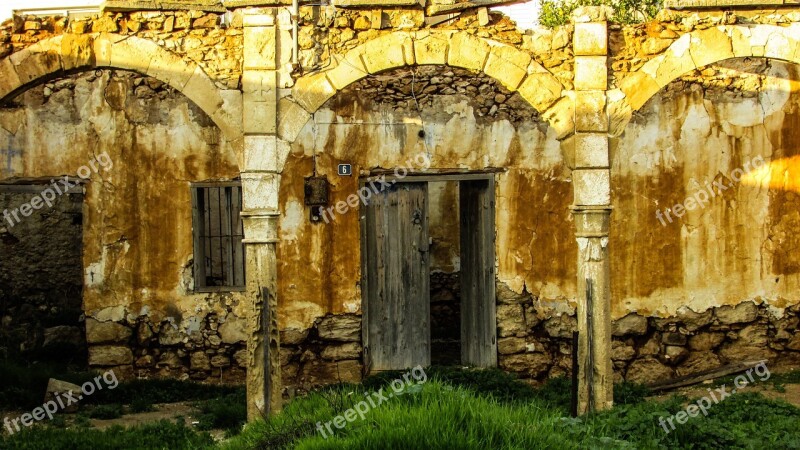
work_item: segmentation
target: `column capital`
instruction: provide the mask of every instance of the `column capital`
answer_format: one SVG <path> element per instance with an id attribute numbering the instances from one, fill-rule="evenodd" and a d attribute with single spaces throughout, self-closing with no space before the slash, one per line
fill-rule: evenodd
<path id="1" fill-rule="evenodd" d="M 576 226 L 576 237 L 581 238 L 603 238 L 609 236 L 610 222 L 610 218 L 613 208 L 609 205 L 601 206 L 575 206 L 571 207 Z"/>

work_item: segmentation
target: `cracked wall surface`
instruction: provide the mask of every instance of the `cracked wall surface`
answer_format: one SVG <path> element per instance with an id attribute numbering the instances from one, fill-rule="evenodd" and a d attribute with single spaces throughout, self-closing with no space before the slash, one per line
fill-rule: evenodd
<path id="1" fill-rule="evenodd" d="M 798 80 L 800 9 L 665 10 L 652 21 L 636 26 L 606 25 L 601 9 L 580 10 L 568 26 L 522 32 L 503 14 L 461 5 L 304 6 L 299 10 L 297 64 L 292 64 L 292 17 L 288 5 L 243 9 L 231 1 L 169 10 L 129 11 L 115 7 L 85 18 L 16 18 L 0 27 L 0 96 L 15 96 L 0 113 L 0 140 L 14 134 L 26 154 L 10 165 L 14 176 L 53 176 L 83 165 L 91 152 L 107 150 L 119 169 L 87 187 L 83 267 L 90 363 L 148 375 L 205 378 L 220 371 L 239 379 L 258 348 L 245 351 L 243 341 L 268 328 L 271 348 L 278 351 L 287 389 L 304 389 L 338 380 L 357 381 L 362 375 L 360 263 L 358 212 L 337 215 L 331 225 L 312 225 L 304 201 L 303 178 L 315 173 L 329 178 L 332 205 L 358 190 L 358 177 L 337 177 L 336 164 L 349 162 L 357 175 L 408 165 L 415 154 L 426 153 L 435 169 L 496 170 L 496 238 L 500 366 L 533 379 L 564 374 L 578 299 L 576 225 L 571 206 L 613 207 L 609 251 L 612 318 L 633 323 L 611 348 L 618 376 L 633 378 L 651 372 L 674 376 L 704 358 L 690 352 L 724 348 L 757 334 L 762 349 L 795 355 L 797 345 L 785 335 L 797 332 L 792 307 L 800 300 L 795 232 L 798 210 L 793 179 Z M 250 245 L 252 267 L 259 271 L 258 294 L 192 295 L 190 181 L 243 177 Z M 686 199 L 703 180 L 714 180 L 761 154 L 769 165 L 768 191 L 741 182 L 705 208 L 663 228 L 653 211 Z M 692 334 L 679 339 L 687 308 L 713 318 L 697 326 L 715 342 L 691 347 Z M 727 324 L 724 309 L 753 300 L 760 308 L 755 317 Z M 277 297 L 277 332 L 252 315 L 252 309 Z M 456 273 L 455 252 L 443 245 L 436 257 L 445 272 Z M 605 248 L 606 236 L 592 236 L 592 249 Z M 453 196 L 445 191 L 432 202 L 438 208 Z M 737 352 L 718 353 L 706 359 L 722 362 Z M 276 291 L 259 297 L 275 278 Z M 106 70 L 111 65 L 140 74 Z M 450 20 L 441 11 L 459 11 Z"/>
<path id="2" fill-rule="evenodd" d="M 242 295 L 193 294 L 192 268 L 192 225 L 189 182 L 237 178 L 239 156 L 221 137 L 221 133 L 205 113 L 174 89 L 158 80 L 123 71 L 99 70 L 59 79 L 26 91 L 0 110 L 0 138 L 12 137 L 24 153 L 11 168 L 7 177 L 45 177 L 76 176 L 78 169 L 104 153 L 113 164 L 92 174 L 87 184 L 83 220 L 86 225 L 82 245 L 83 309 L 87 318 L 86 328 L 90 365 L 97 367 L 117 367 L 124 376 L 155 374 L 203 379 L 223 369 L 238 380 L 244 376 L 233 356 L 244 344 L 243 323 L 246 313 L 240 304 Z"/>

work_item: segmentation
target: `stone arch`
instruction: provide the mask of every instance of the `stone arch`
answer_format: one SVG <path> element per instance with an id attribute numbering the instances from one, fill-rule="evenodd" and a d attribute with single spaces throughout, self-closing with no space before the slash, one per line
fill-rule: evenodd
<path id="1" fill-rule="evenodd" d="M 314 113 L 329 99 L 351 84 L 368 76 L 396 68 L 418 65 L 444 65 L 478 71 L 496 79 L 511 92 L 518 92 L 557 132 L 560 139 L 574 132 L 574 105 L 572 99 L 566 95 L 565 89 L 555 76 L 531 58 L 529 54 L 502 43 L 477 37 L 464 32 L 424 30 L 413 32 L 392 32 L 365 43 L 347 52 L 334 68 L 300 78 L 292 90 L 292 99 L 284 98 L 279 102 L 278 133 L 284 141 L 293 142 Z"/>
<path id="2" fill-rule="evenodd" d="M 800 64 L 800 40 L 795 36 L 800 36 L 800 24 L 793 24 L 787 28 L 773 25 L 742 25 L 722 26 L 685 34 L 675 41 L 665 52 L 649 61 L 621 82 L 619 89 L 624 96 L 626 102 L 625 109 L 636 111 L 668 84 L 690 72 L 717 62 L 733 58 L 754 57 L 775 59 Z"/>
<path id="3" fill-rule="evenodd" d="M 141 38 L 108 33 L 94 33 L 84 35 L 66 34 L 44 40 L 0 60 L 0 101 L 7 99 L 35 84 L 66 74 L 94 68 L 106 68 L 128 70 L 152 77 L 168 84 L 183 94 L 204 111 L 222 131 L 228 140 L 234 141 L 240 139 L 242 134 L 240 118 L 230 113 L 235 111 L 222 95 L 220 91 L 199 65 L 192 62 L 187 62 L 178 55 L 159 46 L 154 42 Z"/>

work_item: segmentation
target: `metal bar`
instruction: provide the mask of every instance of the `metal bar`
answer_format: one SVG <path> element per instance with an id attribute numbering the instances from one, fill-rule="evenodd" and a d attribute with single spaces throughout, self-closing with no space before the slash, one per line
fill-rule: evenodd
<path id="1" fill-rule="evenodd" d="M 592 315 L 593 309 L 593 280 L 587 277 L 586 282 L 586 297 L 587 331 L 587 364 L 585 372 L 587 380 L 587 392 L 588 412 L 594 412 L 595 408 L 593 386 L 595 365 L 594 364 L 593 329 L 593 319 Z"/>
<path id="2" fill-rule="evenodd" d="M 572 371 L 571 402 L 570 409 L 572 417 L 578 417 L 578 404 L 579 360 L 578 356 L 579 336 L 579 331 L 573 331 L 572 338 Z"/>

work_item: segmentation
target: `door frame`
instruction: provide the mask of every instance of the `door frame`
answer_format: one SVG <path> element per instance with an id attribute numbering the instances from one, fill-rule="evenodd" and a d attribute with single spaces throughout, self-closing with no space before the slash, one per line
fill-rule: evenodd
<path id="1" fill-rule="evenodd" d="M 382 179 L 393 184 L 410 183 L 415 183 L 478 181 L 483 180 L 488 181 L 493 201 L 496 201 L 495 190 L 497 173 L 505 173 L 504 169 L 491 169 L 481 171 L 444 170 L 440 172 L 409 173 L 404 176 L 396 175 L 396 170 L 379 170 L 371 171 L 370 175 L 359 178 L 359 189 L 366 187 L 369 183 Z M 359 209 L 361 276 L 361 281 L 362 339 L 364 372 L 368 375 L 372 373 L 369 340 L 369 320 L 368 309 L 365 305 L 368 290 L 367 281 L 367 231 L 365 225 L 366 204 L 361 203 Z M 494 249 L 492 253 L 495 257 L 494 265 L 496 261 L 496 223 L 493 222 L 495 229 Z M 462 315 L 460 324 L 463 330 L 464 319 Z M 496 299 L 491 303 L 496 310 Z M 496 334 L 496 322 L 492 326 Z"/>

